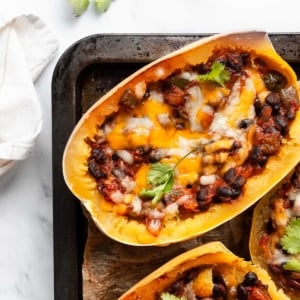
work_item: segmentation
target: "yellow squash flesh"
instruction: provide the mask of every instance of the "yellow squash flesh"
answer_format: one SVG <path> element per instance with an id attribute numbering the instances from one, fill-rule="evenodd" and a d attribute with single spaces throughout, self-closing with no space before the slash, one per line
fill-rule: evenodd
<path id="1" fill-rule="evenodd" d="M 278 290 L 266 271 L 237 256 L 230 251 L 220 242 L 212 242 L 200 246 L 184 253 L 174 258 L 150 274 L 135 285 L 118 299 L 121 300 L 136 300 L 140 299 L 147 300 L 156 300 L 156 293 L 162 293 L 185 272 L 195 267 L 206 267 L 213 266 L 225 271 L 222 275 L 230 282 L 237 283 L 241 283 L 246 273 L 250 271 L 254 272 L 262 283 L 268 286 L 268 291 L 272 299 L 277 300 L 285 300 L 290 299 L 280 290 Z"/>
<path id="2" fill-rule="evenodd" d="M 217 35 L 202 39 L 157 60 L 144 67 L 120 83 L 94 104 L 83 116 L 74 129 L 66 145 L 63 160 L 63 172 L 66 184 L 72 192 L 81 202 L 91 216 L 98 228 L 114 240 L 127 244 L 140 246 L 149 245 L 165 245 L 193 238 L 206 232 L 229 220 L 244 211 L 252 205 L 274 186 L 291 170 L 298 160 L 297 154 L 300 150 L 300 113 L 298 112 L 296 118 L 291 125 L 289 133 L 290 139 L 283 144 L 278 154 L 270 158 L 263 173 L 248 179 L 244 189 L 242 199 L 233 203 L 225 203 L 212 206 L 208 211 L 202 212 L 184 220 L 168 220 L 157 238 L 150 234 L 146 229 L 145 225 L 134 220 L 130 220 L 125 216 L 116 215 L 111 204 L 105 201 L 96 188 L 96 182 L 87 172 L 87 159 L 90 154 L 90 150 L 84 139 L 88 137 L 93 137 L 97 132 L 98 126 L 102 124 L 107 116 L 118 110 L 120 96 L 128 89 L 135 91 L 146 83 L 166 78 L 176 69 L 184 68 L 187 64 L 193 65 L 206 62 L 216 48 L 228 47 L 250 52 L 266 61 L 269 67 L 280 72 L 287 78 L 288 84 L 298 88 L 296 82 L 297 78 L 290 66 L 276 53 L 265 32 L 250 31 Z"/>

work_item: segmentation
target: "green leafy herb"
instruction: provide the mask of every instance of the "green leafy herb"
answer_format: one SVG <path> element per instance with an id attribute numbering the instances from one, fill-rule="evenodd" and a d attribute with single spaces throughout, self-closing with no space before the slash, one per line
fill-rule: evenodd
<path id="1" fill-rule="evenodd" d="M 71 7 L 75 16 L 80 16 L 87 8 L 89 4 L 89 0 L 69 0 Z"/>
<path id="2" fill-rule="evenodd" d="M 288 253 L 292 255 L 295 254 L 299 254 L 300 252 L 300 218 L 294 218 L 291 219 L 286 228 L 283 236 L 280 240 L 280 243 L 283 249 Z M 297 258 L 292 258 L 286 262 L 283 266 L 283 268 L 287 270 L 296 272 L 300 272 L 300 262 Z"/>
<path id="3" fill-rule="evenodd" d="M 290 254 L 299 254 L 300 252 L 300 218 L 293 218 L 289 223 L 286 228 L 284 235 L 281 239 L 280 242 L 282 248 Z"/>
<path id="4" fill-rule="evenodd" d="M 198 77 L 197 77 L 199 81 L 210 81 L 215 82 L 221 85 L 222 86 L 224 86 L 224 83 L 230 80 L 230 75 L 229 71 L 225 69 L 225 65 L 218 61 L 216 61 L 212 64 L 211 69 L 210 73 L 198 75 Z"/>
<path id="5" fill-rule="evenodd" d="M 174 183 L 175 170 L 178 164 L 189 155 L 197 149 L 193 149 L 184 156 L 178 160 L 174 167 L 164 163 L 159 162 L 152 164 L 152 165 L 147 175 L 147 183 L 152 185 L 152 189 L 143 189 L 140 193 L 140 197 L 152 198 L 152 204 L 156 204 L 162 199 L 163 195 L 171 191 Z"/>
<path id="6" fill-rule="evenodd" d="M 95 0 L 94 5 L 95 3 L 95 7 L 98 13 L 102 13 L 107 10 L 111 3 L 111 0 Z"/>
<path id="7" fill-rule="evenodd" d="M 295 258 L 291 258 L 290 260 L 286 262 L 283 266 L 284 269 L 287 270 L 295 272 L 300 272 L 300 261 Z"/>
<path id="8" fill-rule="evenodd" d="M 174 168 L 169 165 L 162 163 L 158 162 L 153 164 L 152 165 L 147 175 L 147 183 L 154 186 L 154 188 L 147 190 L 143 189 L 140 194 L 142 197 L 153 198 L 151 203 L 155 204 L 160 201 L 164 194 L 170 191 L 171 190 L 173 185 L 175 172 L 175 168 Z"/>
<path id="9" fill-rule="evenodd" d="M 168 293 L 164 293 L 162 294 L 161 295 L 161 300 L 186 300 L 186 299 L 185 297 L 181 297 L 179 298 L 176 296 L 172 295 Z"/>

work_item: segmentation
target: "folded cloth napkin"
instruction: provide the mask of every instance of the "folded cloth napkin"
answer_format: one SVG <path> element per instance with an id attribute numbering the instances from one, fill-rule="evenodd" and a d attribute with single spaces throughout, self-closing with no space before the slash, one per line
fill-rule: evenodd
<path id="1" fill-rule="evenodd" d="M 42 116 L 40 104 L 34 86 L 35 81 L 47 65 L 56 55 L 58 47 L 58 42 L 39 17 L 32 15 L 22 15 L 5 21 L 0 15 L 0 175 L 7 171 L 16 162 L 24 159 L 28 156 L 41 129 L 42 125 Z"/>

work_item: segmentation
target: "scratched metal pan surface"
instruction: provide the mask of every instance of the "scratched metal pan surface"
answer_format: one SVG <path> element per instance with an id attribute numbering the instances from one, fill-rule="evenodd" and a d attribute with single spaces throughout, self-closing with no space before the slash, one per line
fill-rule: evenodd
<path id="1" fill-rule="evenodd" d="M 55 300 L 71 300 L 84 299 L 87 292 L 86 282 L 82 275 L 85 246 L 89 241 L 88 232 L 92 233 L 94 246 L 100 247 L 104 243 L 109 244 L 111 250 L 132 254 L 135 250 L 129 246 L 120 247 L 118 243 L 108 240 L 94 229 L 76 198 L 71 194 L 64 181 L 61 166 L 63 151 L 68 138 L 82 114 L 98 99 L 116 84 L 139 68 L 155 59 L 209 34 L 193 35 L 116 35 L 94 35 L 88 36 L 76 42 L 67 49 L 59 59 L 54 71 L 52 81 L 52 98 L 53 188 L 54 272 L 54 290 Z M 235 220 L 230 224 L 226 224 L 198 240 L 166 248 L 156 261 L 157 266 L 172 256 L 179 253 L 204 241 L 220 239 L 235 253 L 248 259 L 248 234 L 251 223 L 251 207 L 243 216 Z M 300 34 L 270 33 L 270 38 L 276 50 L 294 69 L 300 78 Z M 238 236 L 224 236 L 224 230 L 237 225 L 244 230 L 239 231 Z M 151 269 L 145 269 L 144 274 L 139 274 L 131 279 L 133 283 L 156 267 L 155 263 L 149 265 Z M 131 282 L 127 281 L 116 288 L 116 296 L 130 286 Z M 105 254 L 107 248 L 103 247 L 100 251 Z M 88 287 L 89 292 L 93 292 L 94 287 Z M 156 258 L 149 256 L 152 261 Z M 128 261 L 124 258 L 124 264 Z M 93 255 L 92 251 L 89 255 Z"/>

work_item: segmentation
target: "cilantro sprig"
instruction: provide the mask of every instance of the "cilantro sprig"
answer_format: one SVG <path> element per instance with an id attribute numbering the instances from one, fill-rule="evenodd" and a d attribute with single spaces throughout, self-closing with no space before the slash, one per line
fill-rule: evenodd
<path id="1" fill-rule="evenodd" d="M 292 218 L 290 222 L 288 224 L 286 228 L 284 236 L 281 238 L 280 243 L 282 247 L 282 248 L 290 254 L 296 254 L 300 253 L 300 218 Z"/>
<path id="2" fill-rule="evenodd" d="M 287 270 L 291 271 L 298 272 L 300 273 L 300 261 L 295 258 L 291 258 L 290 260 L 286 262 L 283 266 L 284 269 Z"/>
<path id="3" fill-rule="evenodd" d="M 187 298 L 183 297 L 178 298 L 178 297 L 168 293 L 162 293 L 161 296 L 161 300 L 187 300 L 185 299 Z"/>
<path id="4" fill-rule="evenodd" d="M 174 183 L 175 171 L 178 164 L 189 155 L 197 149 L 193 149 L 177 161 L 177 162 L 173 167 L 165 163 L 158 162 L 151 165 L 151 167 L 147 175 L 147 183 L 153 187 L 149 189 L 144 189 L 140 192 L 140 196 L 147 198 L 152 198 L 152 204 L 154 205 L 158 203 L 162 198 L 165 194 L 171 191 Z"/>
<path id="5" fill-rule="evenodd" d="M 229 71 L 225 69 L 225 65 L 218 61 L 216 61 L 212 64 L 210 72 L 206 74 L 201 74 L 197 76 L 197 79 L 200 81 L 210 81 L 215 82 L 222 86 L 224 86 L 225 82 L 228 82 L 230 79 L 230 73 Z"/>
<path id="6" fill-rule="evenodd" d="M 300 218 L 292 218 L 288 224 L 285 230 L 285 232 L 283 236 L 280 240 L 280 244 L 284 250 L 288 253 L 292 255 L 299 254 L 300 252 Z M 294 257 L 293 257 L 285 263 L 283 267 L 284 269 L 296 272 L 300 272 L 300 261 Z"/>
<path id="7" fill-rule="evenodd" d="M 159 202 L 165 193 L 168 193 L 172 188 L 174 181 L 175 169 L 169 165 L 162 163 L 158 162 L 153 164 L 152 165 L 147 175 L 147 181 L 149 185 L 155 186 L 151 189 L 147 189 L 149 190 L 144 189 L 141 191 L 140 196 L 148 198 L 153 198 L 152 200 L 152 204 L 155 204 Z"/>

